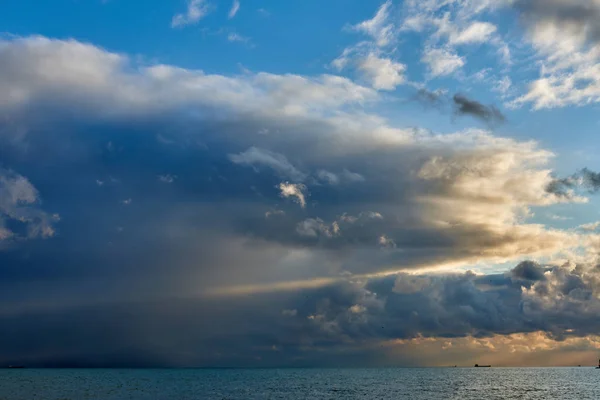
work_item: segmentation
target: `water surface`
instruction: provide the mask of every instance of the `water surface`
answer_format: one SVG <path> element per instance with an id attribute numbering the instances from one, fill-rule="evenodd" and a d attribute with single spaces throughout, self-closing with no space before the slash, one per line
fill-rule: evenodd
<path id="1" fill-rule="evenodd" d="M 182 369 L 178 370 L 126 369 L 118 370 L 86 369 L 29 369 L 0 371 L 0 400 L 62 400 L 179 399 L 424 399 L 564 399 L 600 399 L 600 370 L 588 367 L 574 368 L 409 368 L 385 369 Z"/>

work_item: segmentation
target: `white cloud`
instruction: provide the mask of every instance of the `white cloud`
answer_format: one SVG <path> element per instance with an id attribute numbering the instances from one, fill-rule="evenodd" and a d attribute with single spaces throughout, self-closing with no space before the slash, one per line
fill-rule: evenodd
<path id="1" fill-rule="evenodd" d="M 450 43 L 455 45 L 462 44 L 468 44 L 483 43 L 489 40 L 491 36 L 495 33 L 497 29 L 495 25 L 487 22 L 481 22 L 477 21 L 472 23 L 461 31 L 456 32 L 452 32 L 449 39 Z"/>
<path id="2" fill-rule="evenodd" d="M 363 72 L 366 79 L 370 82 L 372 87 L 379 90 L 393 90 L 405 81 L 404 73 L 406 69 L 405 65 L 386 58 L 382 58 L 373 53 L 369 53 L 366 58 L 363 59 L 358 62 L 358 69 Z"/>
<path id="3" fill-rule="evenodd" d="M 377 45 L 377 46 L 382 47 L 386 46 L 392 43 L 394 39 L 394 26 L 389 20 L 392 4 L 392 0 L 388 0 L 382 5 L 381 5 L 376 14 L 372 19 L 364 21 L 353 26 L 352 29 L 366 34 L 372 37 Z"/>
<path id="4" fill-rule="evenodd" d="M 299 203 L 302 208 L 306 207 L 305 193 L 307 190 L 306 186 L 302 184 L 293 184 L 286 182 L 284 182 L 279 185 L 280 192 L 282 197 L 287 198 L 293 198 Z"/>
<path id="5" fill-rule="evenodd" d="M 511 0 L 484 0 L 480 1 L 462 0 L 431 0 L 415 1 L 411 0 L 404 2 L 404 16 L 401 31 L 413 31 L 421 33 L 425 37 L 422 61 L 430 66 L 430 76 L 448 76 L 466 64 L 468 55 L 461 53 L 467 45 L 489 45 L 497 48 L 498 58 L 507 66 L 511 65 L 511 51 L 495 24 L 488 21 L 478 20 L 484 13 L 491 12 L 498 8 L 508 5 Z"/>
<path id="6" fill-rule="evenodd" d="M 191 25 L 196 23 L 210 12 L 211 7 L 206 0 L 187 0 L 187 9 L 185 13 L 176 14 L 172 19 L 171 26 L 175 28 L 176 27 L 181 27 L 187 25 Z"/>
<path id="7" fill-rule="evenodd" d="M 247 37 L 241 35 L 234 32 L 230 32 L 227 37 L 228 41 L 233 42 L 240 42 L 247 43 L 250 39 Z"/>
<path id="8" fill-rule="evenodd" d="M 579 229 L 583 231 L 590 232 L 596 231 L 600 226 L 600 221 L 597 221 L 597 222 L 580 225 L 578 228 Z"/>
<path id="9" fill-rule="evenodd" d="M 509 104 L 515 107 L 531 103 L 534 109 L 554 108 L 572 105 L 580 106 L 600 102 L 600 26 L 598 22 L 600 14 L 600 4 L 595 1 L 576 1 L 556 0 L 546 1 L 532 0 L 528 2 L 518 2 L 518 8 L 527 30 L 527 38 L 535 50 L 540 66 L 539 77 L 529 83 L 527 92 Z"/>
<path id="10" fill-rule="evenodd" d="M 230 154 L 229 158 L 232 162 L 237 164 L 256 167 L 263 166 L 271 168 L 283 177 L 290 179 L 297 182 L 303 181 L 306 177 L 306 175 L 293 166 L 284 155 L 255 147 L 251 147 L 244 152 L 237 154 Z"/>
<path id="11" fill-rule="evenodd" d="M 10 239 L 30 239 L 39 237 L 44 238 L 54 236 L 55 232 L 53 224 L 60 219 L 58 215 L 49 215 L 35 206 L 39 203 L 39 194 L 36 188 L 30 183 L 28 179 L 12 171 L 0 169 L 0 241 Z M 21 222 L 25 228 L 26 232 L 20 233 L 13 232 L 4 224 L 9 220 Z"/>
<path id="12" fill-rule="evenodd" d="M 112 115 L 134 112 L 150 112 L 171 109 L 183 104 L 208 105 L 218 107 L 221 112 L 245 109 L 249 113 L 268 115 L 301 115 L 329 113 L 331 109 L 375 101 L 379 98 L 376 91 L 356 84 L 348 79 L 331 75 L 308 77 L 290 74 L 284 75 L 260 73 L 235 77 L 206 74 L 199 70 L 187 70 L 165 65 L 137 66 L 124 56 L 107 52 L 93 46 L 74 41 L 50 40 L 39 36 L 0 42 L 0 59 L 11 60 L 3 65 L 0 77 L 0 106 L 19 105 L 42 100 L 47 93 L 54 91 L 59 92 L 63 101 L 71 101 L 75 108 Z M 71 62 L 75 56 L 79 61 Z"/>
<path id="13" fill-rule="evenodd" d="M 421 61 L 427 64 L 429 67 L 430 74 L 435 77 L 449 75 L 453 73 L 464 66 L 465 62 L 463 58 L 447 49 L 441 48 L 428 48 L 424 50 Z"/>
<path id="14" fill-rule="evenodd" d="M 240 3 L 239 0 L 234 0 L 232 4 L 231 8 L 228 14 L 228 18 L 231 19 L 235 17 L 238 12 L 240 7 Z"/>

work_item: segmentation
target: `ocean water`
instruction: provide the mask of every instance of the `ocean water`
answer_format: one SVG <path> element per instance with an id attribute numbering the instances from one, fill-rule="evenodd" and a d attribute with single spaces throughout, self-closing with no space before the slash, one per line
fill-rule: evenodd
<path id="1" fill-rule="evenodd" d="M 600 399 L 600 370 L 588 367 L 574 368 L 414 368 L 380 369 L 187 369 L 175 370 L 124 369 L 120 370 L 84 369 L 12 369 L 0 371 L 0 400 L 65 400 L 178 399 L 428 399 L 478 399 L 578 399 Z"/>

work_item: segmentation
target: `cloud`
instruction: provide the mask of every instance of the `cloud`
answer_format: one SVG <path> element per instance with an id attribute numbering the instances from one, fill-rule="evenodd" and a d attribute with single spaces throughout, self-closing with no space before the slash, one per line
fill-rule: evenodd
<path id="1" fill-rule="evenodd" d="M 376 91 L 332 75 L 313 77 L 259 73 L 239 76 L 212 75 L 165 65 L 137 66 L 126 57 L 74 41 L 58 41 L 41 38 L 19 38 L 2 44 L 3 59 L 15 67 L 1 69 L 0 81 L 7 90 L 0 100 L 2 107 L 29 113 L 30 122 L 41 121 L 30 134 L 32 146 L 60 130 L 49 124 L 43 129 L 46 105 L 51 103 L 58 119 L 63 109 L 77 110 L 81 125 L 107 126 L 101 143 L 114 142 L 115 153 L 103 148 L 104 176 L 119 176 L 121 183 L 102 193 L 105 201 L 114 204 L 134 196 L 154 197 L 157 204 L 171 196 L 182 196 L 192 204 L 204 204 L 197 212 L 219 215 L 228 214 L 230 219 L 219 222 L 228 236 L 248 235 L 285 248 L 308 246 L 332 251 L 330 257 L 350 257 L 361 252 L 370 262 L 358 257 L 345 264 L 349 270 L 377 271 L 428 266 L 444 263 L 470 263 L 482 259 L 504 261 L 528 255 L 550 255 L 579 242 L 579 236 L 526 223 L 529 208 L 576 200 L 545 190 L 555 180 L 546 165 L 551 155 L 533 143 L 495 137 L 490 132 L 474 130 L 442 135 L 418 129 L 397 129 L 378 115 L 353 111 L 354 107 L 379 101 Z M 312 243 L 300 240 L 295 233 L 297 224 L 307 218 L 339 223 L 342 234 L 333 241 Z M 284 208 L 286 218 L 270 218 L 265 226 L 265 212 L 275 209 L 282 196 L 293 199 L 305 208 L 308 190 L 315 205 L 315 215 L 303 215 Z M 369 208 L 391 217 L 359 229 L 345 229 L 337 219 L 342 215 L 358 215 Z M 155 178 L 166 170 L 180 178 L 175 193 L 162 190 L 159 196 Z M 60 66 L 52 80 L 33 67 L 50 62 Z M 396 243 L 398 252 L 380 252 L 378 239 L 383 235 Z M 148 135 L 140 136 L 123 122 L 134 118 Z M 93 142 L 75 135 L 78 146 L 94 154 Z M 239 204 L 239 212 L 215 210 L 233 202 Z M 95 172 L 84 182 L 94 182 L 99 170 L 90 164 L 87 168 Z M 38 151 L 48 157 L 59 152 L 50 147 L 42 153 L 41 144 Z M 110 229 L 125 224 L 117 217 Z M 210 153 L 197 147 L 198 141 L 209 147 Z M 124 160 L 140 160 L 135 169 Z M 169 144 L 155 139 L 159 134 L 169 139 Z M 142 154 L 134 150 L 143 144 L 147 146 Z M 27 96 L 10 96 L 6 93 L 27 93 Z M 123 129 L 128 135 L 109 134 Z M 254 134 L 268 128 L 269 135 Z M 150 172 L 144 178 L 142 164 Z M 73 198 L 83 197 L 83 193 L 72 193 Z M 189 177 L 190 167 L 198 173 Z M 148 151 L 154 158 L 144 159 Z M 71 62 L 75 53 L 79 62 Z"/>
<path id="2" fill-rule="evenodd" d="M 66 103 L 87 94 L 93 95 L 86 101 L 79 101 L 74 106 L 90 112 L 93 107 L 100 107 L 98 111 L 108 115 L 127 114 L 136 110 L 147 113 L 151 109 L 162 112 L 189 104 L 219 106 L 224 113 L 231 106 L 251 112 L 272 113 L 305 114 L 349 104 L 363 104 L 377 100 L 377 92 L 356 84 L 345 78 L 329 75 L 311 78 L 295 75 L 279 75 L 259 73 L 246 78 L 206 74 L 201 71 L 185 70 L 176 67 L 164 65 L 141 66 L 133 65 L 127 57 L 103 51 L 96 47 L 78 42 L 53 40 L 40 37 L 17 38 L 9 43 L 3 41 L 0 50 L 6 63 L 0 82 L 12 95 L 2 97 L 2 106 L 29 104 L 44 100 L 44 87 L 51 91 L 67 90 L 60 96 Z M 45 57 L 56 67 L 54 75 L 43 75 L 35 67 Z M 69 60 L 69 52 L 81 57 L 81 62 L 74 63 Z M 31 67 L 25 68 L 20 65 L 25 62 L 32 62 Z M 220 92 L 215 96 L 214 90 Z"/>
<path id="3" fill-rule="evenodd" d="M 421 62 L 428 66 L 429 74 L 428 78 L 452 75 L 467 64 L 469 57 L 473 57 L 480 61 L 488 62 L 489 52 L 487 48 L 479 48 L 479 46 L 492 47 L 496 49 L 495 53 L 500 61 L 508 67 L 512 64 L 511 47 L 507 41 L 503 38 L 503 34 L 493 22 L 481 20 L 483 16 L 488 17 L 498 9 L 509 5 L 511 0 L 495 0 L 475 2 L 468 0 L 447 1 L 443 0 L 433 0 L 429 1 L 404 1 L 400 33 L 417 32 L 423 38 Z M 494 69 L 492 79 L 498 80 L 497 73 Z M 468 49 L 468 54 L 463 52 Z M 462 75 L 456 76 L 461 79 Z"/>
<path id="4" fill-rule="evenodd" d="M 325 170 L 321 170 L 317 171 L 317 178 L 322 181 L 331 185 L 337 185 L 341 183 L 353 183 L 364 182 L 365 178 L 361 175 L 357 173 L 349 171 L 345 169 L 340 173 L 335 173 Z"/>
<path id="5" fill-rule="evenodd" d="M 452 46 L 479 44 L 490 41 L 493 36 L 497 31 L 497 27 L 491 23 L 487 22 L 463 20 L 461 21 L 450 21 L 450 13 L 446 13 L 440 18 L 420 16 L 419 20 L 422 20 L 421 24 L 428 23 L 434 26 L 436 30 L 433 37 L 443 37 L 447 38 L 448 44 Z M 417 17 L 412 17 L 413 21 Z"/>
<path id="6" fill-rule="evenodd" d="M 394 24 L 389 22 L 390 14 L 392 6 L 392 0 L 388 0 L 381 5 L 372 19 L 364 21 L 352 26 L 352 30 L 366 34 L 372 37 L 378 47 L 384 47 L 390 45 L 394 40 Z"/>
<path id="7" fill-rule="evenodd" d="M 562 221 L 571 220 L 572 218 L 573 217 L 568 217 L 560 215 L 552 214 L 548 214 L 547 217 L 553 220 Z"/>
<path id="8" fill-rule="evenodd" d="M 269 167 L 279 173 L 281 177 L 292 179 L 293 181 L 300 182 L 306 179 L 306 175 L 293 166 L 284 155 L 272 152 L 261 148 L 252 147 L 247 150 L 239 154 L 230 154 L 229 158 L 233 163 L 248 166 L 258 167 L 261 166 Z"/>
<path id="9" fill-rule="evenodd" d="M 600 221 L 596 221 L 596 222 L 585 224 L 578 226 L 578 229 L 589 232 L 593 232 L 597 230 L 600 226 Z"/>
<path id="10" fill-rule="evenodd" d="M 399 274 L 352 282 L 346 281 L 292 292 L 221 298 L 216 302 L 212 299 L 195 298 L 85 306 L 58 311 L 50 310 L 13 315 L 0 315 L 0 319 L 12 327 L 3 343 L 1 362 L 29 360 L 29 365 L 130 366 L 191 366 L 257 365 L 246 360 L 260 358 L 263 366 L 299 366 L 348 365 L 349 361 L 339 354 L 350 352 L 357 354 L 349 365 L 364 365 L 376 355 L 373 365 L 437 365 L 441 363 L 472 365 L 474 357 L 493 357 L 499 364 L 520 365 L 528 355 L 556 351 L 555 357 L 577 349 L 596 354 L 598 347 L 596 314 L 599 308 L 597 271 L 589 265 L 546 266 L 526 261 L 507 273 L 479 276 L 470 272 L 430 276 Z M 65 331 L 71 331 L 73 340 L 67 344 L 62 339 Z M 100 326 L 114 334 L 98 336 Z M 200 324 L 207 319 L 219 320 L 220 324 Z M 44 335 L 38 338 L 34 326 L 43 330 Z M 282 350 L 272 355 L 273 345 Z M 123 348 L 130 349 L 125 353 L 117 351 Z M 502 359 L 504 353 L 512 356 Z"/>
<path id="11" fill-rule="evenodd" d="M 594 194 L 600 190 L 600 173 L 592 171 L 587 168 L 583 168 L 583 169 L 565 178 L 556 178 L 549 182 L 546 188 L 546 191 L 555 195 L 567 198 L 575 198 L 576 194 L 574 189 L 585 189 Z"/>
<path id="12" fill-rule="evenodd" d="M 404 73 L 406 69 L 405 65 L 386 58 L 381 58 L 371 52 L 366 58 L 362 59 L 358 62 L 358 69 L 363 72 L 366 79 L 369 80 L 373 88 L 380 90 L 393 90 L 399 85 L 403 84 L 405 80 Z"/>
<path id="13" fill-rule="evenodd" d="M 430 74 L 434 77 L 445 76 L 453 73 L 464 66 L 465 64 L 464 58 L 454 53 L 447 49 L 439 48 L 426 48 L 423 53 L 421 60 L 424 63 L 428 65 Z"/>
<path id="14" fill-rule="evenodd" d="M 177 178 L 177 176 L 175 175 L 166 174 L 164 175 L 158 175 L 158 180 L 163 183 L 167 183 L 170 184 L 174 182 Z"/>
<path id="15" fill-rule="evenodd" d="M 600 5 L 596 0 L 586 1 L 552 0 L 548 1 L 536 0 L 524 1 L 516 1 L 514 5 L 529 24 L 534 24 L 540 27 L 544 25 L 553 25 L 562 27 L 567 35 L 577 36 L 582 40 L 588 40 L 594 42 L 600 41 L 600 24 L 598 20 L 600 16 Z"/>
<path id="16" fill-rule="evenodd" d="M 233 42 L 240 42 L 247 43 L 250 39 L 247 37 L 245 37 L 234 32 L 230 33 L 229 33 L 227 37 L 228 41 Z"/>
<path id="17" fill-rule="evenodd" d="M 506 119 L 504 115 L 494 106 L 487 106 L 475 100 L 470 99 L 464 95 L 460 94 L 456 94 L 453 96 L 453 100 L 455 107 L 455 114 L 461 116 L 469 115 L 491 124 L 498 123 L 503 123 Z"/>
<path id="18" fill-rule="evenodd" d="M 293 197 L 299 203 L 302 208 L 306 208 L 306 200 L 305 198 L 306 186 L 302 184 L 280 183 L 279 187 L 282 197 L 286 198 Z"/>
<path id="19" fill-rule="evenodd" d="M 238 12 L 240 7 L 240 3 L 239 0 L 234 0 L 232 4 L 231 8 L 228 14 L 228 18 L 231 19 L 235 17 Z"/>
<path id="20" fill-rule="evenodd" d="M 477 22 L 472 23 L 464 29 L 458 32 L 452 32 L 449 39 L 450 43 L 454 45 L 484 43 L 489 40 L 492 35 L 496 32 L 497 28 L 493 24 L 486 22 Z"/>
<path id="21" fill-rule="evenodd" d="M 267 211 L 265 214 L 265 218 L 271 218 L 277 216 L 281 216 L 285 215 L 285 212 L 281 210 L 274 210 L 270 211 Z"/>
<path id="22" fill-rule="evenodd" d="M 10 170 L 0 169 L 0 251 L 3 247 L 4 242 L 9 240 L 14 241 L 38 238 L 48 238 L 55 235 L 54 225 L 59 219 L 58 214 L 50 215 L 37 208 L 40 202 L 38 190 L 30 183 L 28 179 Z"/>
<path id="23" fill-rule="evenodd" d="M 196 24 L 199 20 L 203 18 L 211 11 L 211 7 L 209 3 L 205 0 L 187 0 L 187 9 L 185 13 L 176 14 L 172 19 L 171 24 L 172 28 L 182 27 L 187 25 L 191 25 Z"/>
<path id="24" fill-rule="evenodd" d="M 573 105 L 579 106 L 599 102 L 599 76 L 600 60 L 597 49 L 598 40 L 600 36 L 600 25 L 597 18 L 600 13 L 600 5 L 594 1 L 568 1 L 562 0 L 536 1 L 516 1 L 513 8 L 518 13 L 527 33 L 526 37 L 534 48 L 541 67 L 538 78 L 530 82 L 526 93 L 511 102 L 512 107 L 530 103 L 535 110 Z"/>
<path id="25" fill-rule="evenodd" d="M 415 98 L 421 102 L 428 105 L 437 105 L 443 103 L 444 99 L 445 91 L 441 90 L 430 91 L 424 88 L 420 88 L 416 93 Z"/>
<path id="26" fill-rule="evenodd" d="M 9 139 L 23 133 L 9 130 L 0 137 L 2 162 L 35 183 L 36 195 L 30 189 L 17 191 L 20 202 L 3 201 L 3 218 L 15 209 L 38 210 L 41 196 L 44 208 L 61 214 L 60 231 L 49 240 L 19 241 L 19 251 L 0 252 L 0 322 L 15 329 L 0 352 L 2 360 L 29 360 L 28 364 L 243 365 L 261 355 L 266 364 L 294 364 L 295 356 L 305 353 L 308 362 L 340 361 L 331 354 L 400 338 L 480 337 L 539 331 L 571 337 L 593 331 L 592 316 L 595 273 L 591 264 L 576 270 L 548 265 L 540 266 L 547 280 L 529 281 L 527 275 L 479 277 L 472 274 L 441 272 L 535 258 L 558 259 L 593 248 L 594 236 L 577 230 L 562 231 L 531 222 L 531 209 L 578 200 L 546 189 L 557 178 L 549 165 L 554 155 L 535 142 L 497 136 L 486 130 L 467 130 L 443 134 L 422 129 L 398 127 L 372 109 L 382 99 L 375 90 L 336 75 L 310 76 L 255 73 L 220 75 L 168 65 L 139 65 L 127 55 L 112 53 L 89 44 L 35 37 L 4 40 L 0 46 L 0 114 L 9 113 L 26 128 L 27 151 L 19 151 Z M 6 185 L 28 187 L 16 175 L 6 174 Z M 178 182 L 168 187 L 157 182 L 166 172 Z M 256 348 L 280 349 L 277 360 Z M 77 332 L 77 340 L 64 344 L 65 332 Z M 123 207 L 119 201 L 136 198 L 135 206 Z M 568 313 L 580 309 L 587 322 Z M 438 277 L 422 276 L 424 269 L 436 271 Z M 3 224 L 4 231 L 19 232 L 13 225 Z M 556 307 L 544 309 L 546 295 Z M 197 321 L 215 320 L 208 329 Z M 120 184 L 109 185 L 107 177 L 115 177 Z M 296 315 L 282 315 L 283 310 L 296 310 Z M 565 316 L 566 326 L 554 322 Z"/>
<path id="27" fill-rule="evenodd" d="M 339 234 L 340 229 L 338 223 L 334 222 L 330 225 L 326 225 L 322 219 L 316 218 L 310 218 L 303 221 L 299 222 L 296 228 L 296 231 L 299 235 L 304 236 L 316 238 L 322 236 L 329 238 Z"/>

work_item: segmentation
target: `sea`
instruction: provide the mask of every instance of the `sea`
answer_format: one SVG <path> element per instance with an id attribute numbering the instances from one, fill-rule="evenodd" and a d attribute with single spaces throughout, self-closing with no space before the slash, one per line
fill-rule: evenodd
<path id="1" fill-rule="evenodd" d="M 600 371 L 590 367 L 569 368 L 406 368 L 366 369 L 6 369 L 0 371 L 0 400 L 76 400 L 209 399 L 434 399 L 478 399 L 558 399 L 565 400 L 600 399 Z"/>

